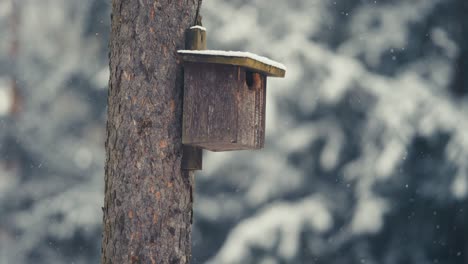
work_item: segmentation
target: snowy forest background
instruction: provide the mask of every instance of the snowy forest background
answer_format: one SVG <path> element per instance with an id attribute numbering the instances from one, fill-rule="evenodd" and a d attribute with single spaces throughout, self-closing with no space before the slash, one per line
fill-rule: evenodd
<path id="1" fill-rule="evenodd" d="M 265 150 L 250 152 L 206 153 L 203 171 L 196 173 L 195 220 L 193 232 L 193 263 L 324 263 L 329 264 L 468 263 L 468 2 L 464 0 L 287 0 L 204 0 L 202 11 L 211 49 L 244 50 L 267 56 L 284 63 L 288 68 L 286 79 L 269 79 L 267 110 L 267 140 Z M 100 252 L 103 191 L 104 145 L 108 72 L 107 47 L 110 23 L 110 0 L 0 0 L 0 264 L 98 263 Z"/>

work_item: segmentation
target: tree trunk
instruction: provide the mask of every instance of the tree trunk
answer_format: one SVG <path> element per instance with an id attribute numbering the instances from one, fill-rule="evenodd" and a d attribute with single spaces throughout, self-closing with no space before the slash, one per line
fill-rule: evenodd
<path id="1" fill-rule="evenodd" d="M 105 180 L 104 225 L 102 247 L 102 263 L 189 263 L 191 254 L 192 176 L 190 172 L 181 170 L 182 147 L 181 138 L 182 119 L 183 75 L 181 62 L 178 58 L 176 51 L 184 48 L 184 31 L 194 23 L 197 4 L 194 0 L 170 0 L 166 1 L 138 0 L 130 1 L 112 0 L 112 28 L 110 40 L 110 81 L 109 85 Z"/>

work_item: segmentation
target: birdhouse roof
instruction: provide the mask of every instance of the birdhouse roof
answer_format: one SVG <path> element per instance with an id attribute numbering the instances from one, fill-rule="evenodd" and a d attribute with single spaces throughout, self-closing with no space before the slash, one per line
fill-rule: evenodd
<path id="1" fill-rule="evenodd" d="M 239 66 L 248 68 L 254 71 L 256 71 L 272 77 L 284 77 L 285 75 L 286 67 L 282 64 L 262 56 L 247 52 L 212 50 L 179 50 L 178 52 L 182 57 L 184 61 L 204 63 L 226 64 Z"/>

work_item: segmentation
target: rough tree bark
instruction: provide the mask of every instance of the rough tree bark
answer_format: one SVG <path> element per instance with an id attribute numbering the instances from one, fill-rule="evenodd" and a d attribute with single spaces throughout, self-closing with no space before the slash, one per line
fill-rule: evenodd
<path id="1" fill-rule="evenodd" d="M 112 25 L 110 43 L 110 76 L 108 100 L 108 118 L 107 125 L 104 214 L 103 220 L 102 263 L 189 263 L 191 254 L 192 174 L 181 169 L 182 148 L 181 139 L 183 84 L 182 66 L 176 51 L 184 48 L 184 31 L 194 23 L 198 3 L 194 0 L 169 0 L 165 1 L 145 0 L 132 1 L 112 0 Z"/>

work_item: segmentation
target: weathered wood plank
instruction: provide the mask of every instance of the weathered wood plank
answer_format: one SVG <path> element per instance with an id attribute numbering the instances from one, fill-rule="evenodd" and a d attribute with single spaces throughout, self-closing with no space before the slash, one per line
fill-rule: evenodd
<path id="1" fill-rule="evenodd" d="M 187 170 L 202 170 L 203 154 L 202 149 L 196 146 L 184 145 L 183 150 L 182 169 Z M 196 27 L 192 27 L 186 31 L 186 38 L 185 45 L 186 49 L 193 50 L 205 50 L 207 46 L 206 39 L 206 31 Z M 185 87 L 184 89 L 184 95 L 185 93 Z M 184 98 L 185 101 L 185 95 Z"/>
<path id="2" fill-rule="evenodd" d="M 251 149 L 259 149 L 263 147 L 264 129 L 264 119 L 263 104 L 265 104 L 264 95 L 264 82 L 265 76 L 258 73 L 253 73 L 245 70 L 244 68 L 240 67 L 241 86 L 238 90 L 238 98 L 241 99 L 237 102 L 238 106 L 238 123 L 241 124 L 238 128 L 238 139 L 241 144 L 244 145 L 250 146 Z"/>

